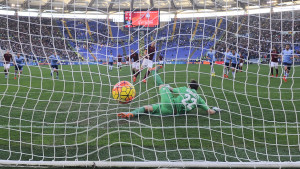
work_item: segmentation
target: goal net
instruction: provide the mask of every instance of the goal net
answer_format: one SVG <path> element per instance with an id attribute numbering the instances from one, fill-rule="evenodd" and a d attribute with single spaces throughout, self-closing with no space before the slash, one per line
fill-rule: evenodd
<path id="1" fill-rule="evenodd" d="M 88 166 L 169 167 L 300 167 L 300 144 L 299 121 L 300 99 L 299 90 L 300 76 L 299 72 L 300 22 L 299 17 L 300 1 L 234 0 L 230 1 L 218 0 L 46 0 L 37 1 L 16 0 L 5 0 L 0 3 L 0 55 L 0 118 L 0 165 Z M 192 78 L 200 85 L 197 92 L 209 107 L 219 107 L 221 112 L 211 115 L 201 108 L 195 109 L 184 114 L 175 114 L 161 115 L 149 113 L 131 118 L 121 118 L 116 115 L 122 112 L 132 112 L 140 107 L 163 102 L 162 92 L 155 83 L 158 76 L 173 88 L 186 87 Z M 133 77 L 138 71 L 132 71 L 133 65 L 126 59 L 134 52 L 138 53 L 142 63 L 150 44 L 154 45 L 153 67 L 162 64 L 163 68 L 158 71 L 155 77 L 151 72 L 147 77 L 147 67 L 141 71 L 133 83 Z M 114 100 L 111 92 L 115 84 L 121 81 L 129 81 L 135 86 L 136 96 L 129 104 L 121 104 Z M 5 62 L 10 53 L 14 60 Z M 110 68 L 110 58 L 114 62 Z M 146 83 L 142 82 L 146 75 Z"/>

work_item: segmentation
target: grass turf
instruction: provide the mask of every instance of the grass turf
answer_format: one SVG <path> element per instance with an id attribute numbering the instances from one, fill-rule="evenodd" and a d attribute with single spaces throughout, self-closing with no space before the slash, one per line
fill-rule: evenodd
<path id="1" fill-rule="evenodd" d="M 36 66 L 24 67 L 24 73 L 20 79 L 14 80 L 11 73 L 7 81 L 2 73 L 0 80 L 0 115 L 1 119 L 0 132 L 0 159 L 21 160 L 87 160 L 138 161 L 144 160 L 175 161 L 179 160 L 188 161 L 196 160 L 217 161 L 300 161 L 299 146 L 300 140 L 298 124 L 299 120 L 300 98 L 298 85 L 300 81 L 299 67 L 295 67 L 290 74 L 294 76 L 285 83 L 279 78 L 268 78 L 269 67 L 264 65 L 244 65 L 244 72 L 237 73 L 236 78 L 222 79 L 222 66 L 215 66 L 217 77 L 211 77 L 209 73 L 209 65 L 198 65 L 167 65 L 159 72 L 164 81 L 174 87 L 185 86 L 188 81 L 193 78 L 199 81 L 200 85 L 198 92 L 203 99 L 207 100 L 208 105 L 220 107 L 223 111 L 219 114 L 209 116 L 202 110 L 194 110 L 187 115 L 175 116 L 151 116 L 147 115 L 129 120 L 116 118 L 116 113 L 130 111 L 142 105 L 153 104 L 159 101 L 158 90 L 150 76 L 147 85 L 138 81 L 135 85 L 137 96 L 131 104 L 119 104 L 112 99 L 111 92 L 113 85 L 122 80 L 131 81 L 129 67 L 123 67 L 121 71 L 116 69 L 109 71 L 105 65 L 81 65 L 61 66 L 59 80 L 50 78 L 50 66 Z M 144 76 L 145 70 L 139 77 Z"/>

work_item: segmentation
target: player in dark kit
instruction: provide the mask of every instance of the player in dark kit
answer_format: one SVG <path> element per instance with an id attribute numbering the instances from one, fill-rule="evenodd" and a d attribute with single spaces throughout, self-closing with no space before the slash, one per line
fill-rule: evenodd
<path id="1" fill-rule="evenodd" d="M 147 77 L 151 72 L 150 70 L 153 66 L 153 60 L 155 53 L 156 49 L 155 48 L 155 44 L 154 40 L 151 44 L 151 45 L 148 46 L 147 50 L 144 51 L 145 58 L 143 59 L 142 68 L 142 69 L 147 68 L 147 72 L 146 72 L 144 77 L 143 82 L 146 83 L 146 79 Z"/>
<path id="2" fill-rule="evenodd" d="M 122 55 L 120 53 L 118 56 L 117 62 L 117 66 L 120 70 L 122 67 Z"/>
<path id="3" fill-rule="evenodd" d="M 131 53 L 129 61 L 131 63 L 132 61 L 132 68 L 133 78 L 133 82 L 136 82 L 136 77 L 139 75 L 140 71 L 140 65 L 139 56 L 137 52 L 134 52 L 133 48 L 132 50 L 131 48 Z"/>
<path id="4" fill-rule="evenodd" d="M 130 57 L 128 55 L 126 58 L 126 63 L 124 64 L 129 65 L 129 61 Z"/>
<path id="5" fill-rule="evenodd" d="M 241 54 L 243 53 L 239 53 L 240 58 L 239 61 L 239 68 L 240 72 L 244 71 L 241 69 L 243 68 L 244 60 L 245 60 L 243 55 Z"/>
<path id="6" fill-rule="evenodd" d="M 8 49 L 7 51 L 4 55 L 4 67 L 5 77 L 6 79 L 10 68 L 10 62 L 14 61 L 13 60 L 13 58 Z"/>
<path id="7" fill-rule="evenodd" d="M 271 53 L 271 60 L 270 64 L 271 70 L 271 77 L 274 77 L 273 73 L 273 69 L 275 66 L 276 72 L 276 77 L 278 77 L 278 60 L 279 54 L 276 49 L 277 48 L 273 47 Z"/>
<path id="8" fill-rule="evenodd" d="M 162 55 L 160 55 L 159 58 L 159 65 L 162 65 L 162 67 L 164 63 L 163 59 L 164 59 Z"/>

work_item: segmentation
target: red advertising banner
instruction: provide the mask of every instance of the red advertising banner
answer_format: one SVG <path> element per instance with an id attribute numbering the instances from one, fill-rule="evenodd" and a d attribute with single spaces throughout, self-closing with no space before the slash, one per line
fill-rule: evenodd
<path id="1" fill-rule="evenodd" d="M 124 21 L 125 27 L 135 27 L 139 26 L 148 27 L 157 27 L 159 24 L 159 11 L 125 11 Z"/>

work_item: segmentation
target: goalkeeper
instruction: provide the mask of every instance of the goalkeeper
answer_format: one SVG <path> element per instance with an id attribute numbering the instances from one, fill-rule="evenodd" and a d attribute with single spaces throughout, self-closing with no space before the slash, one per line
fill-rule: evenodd
<path id="1" fill-rule="evenodd" d="M 208 114 L 214 114 L 221 109 L 215 107 L 211 109 L 207 106 L 204 100 L 198 95 L 196 91 L 199 86 L 195 80 L 191 80 L 187 87 L 172 88 L 168 85 L 165 85 L 160 77 L 155 71 L 163 67 L 162 66 L 158 66 L 151 69 L 150 70 L 157 86 L 159 86 L 159 91 L 161 98 L 161 103 L 144 106 L 136 109 L 131 112 L 124 113 L 124 112 L 118 114 L 118 117 L 124 118 L 128 118 L 138 116 L 142 114 L 146 114 L 148 113 L 156 115 L 174 115 L 185 114 L 190 111 L 198 107 L 208 112 Z M 179 95 L 176 97 L 173 96 L 173 93 Z"/>

